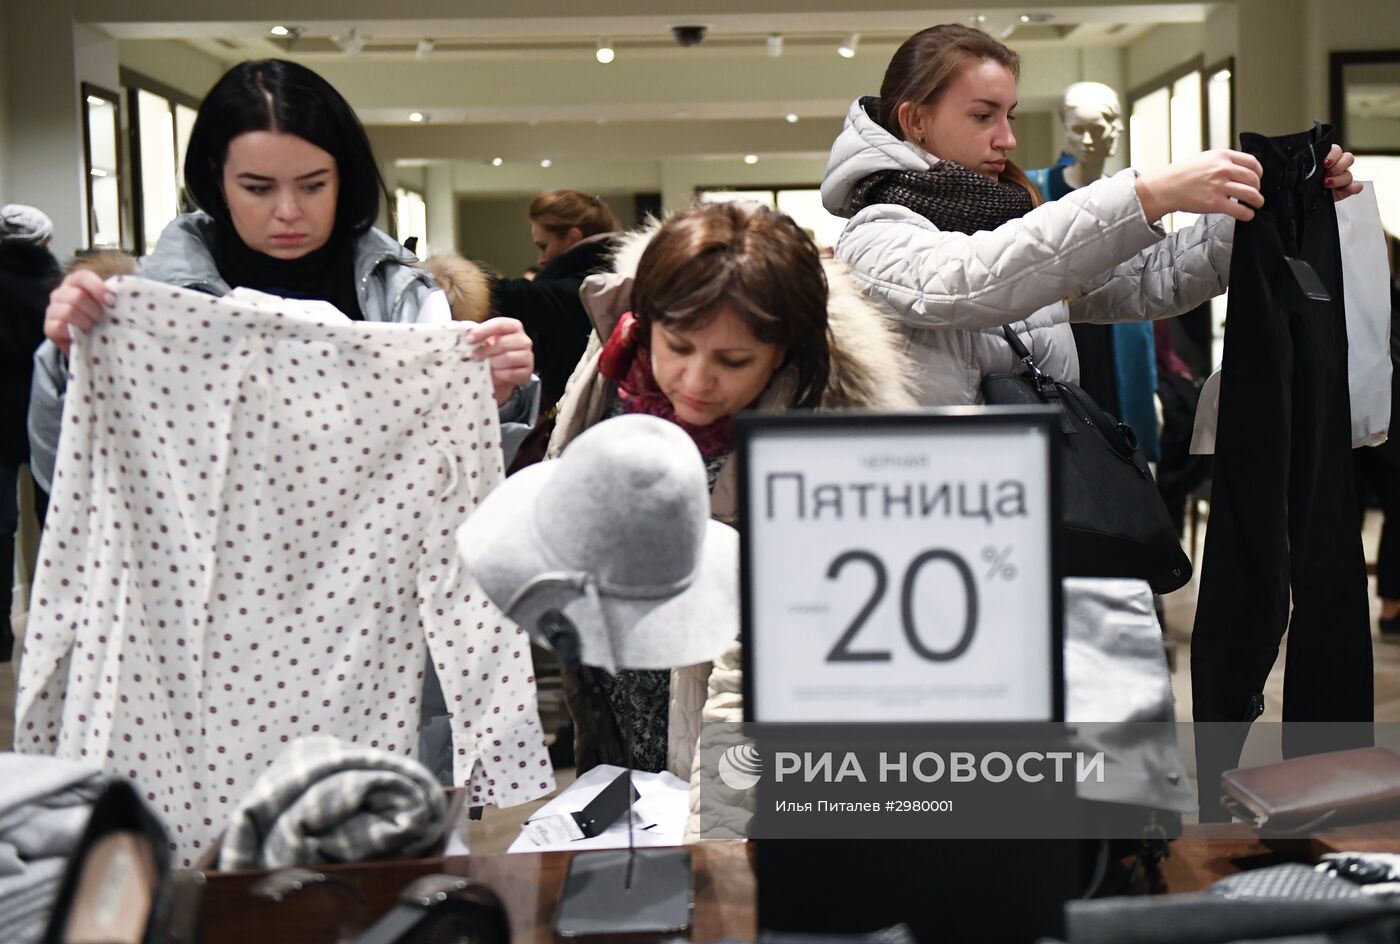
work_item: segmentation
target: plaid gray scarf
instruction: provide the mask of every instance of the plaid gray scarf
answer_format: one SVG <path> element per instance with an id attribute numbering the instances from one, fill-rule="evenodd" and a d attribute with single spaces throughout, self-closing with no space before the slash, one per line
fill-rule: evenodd
<path id="1" fill-rule="evenodd" d="M 868 206 L 878 204 L 895 204 L 911 209 L 928 219 L 942 230 L 967 234 L 994 229 L 1007 221 L 1021 217 L 1032 209 L 1033 203 L 1027 191 L 1017 184 L 991 180 L 953 161 L 940 160 L 927 171 L 881 171 L 864 178 L 853 187 L 850 204 L 851 215 Z"/>

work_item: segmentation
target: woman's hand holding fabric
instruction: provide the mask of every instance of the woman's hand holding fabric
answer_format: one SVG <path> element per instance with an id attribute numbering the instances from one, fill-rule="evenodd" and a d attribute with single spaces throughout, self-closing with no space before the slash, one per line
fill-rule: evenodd
<path id="1" fill-rule="evenodd" d="M 105 309 L 114 306 L 117 300 L 100 276 L 90 271 L 80 270 L 69 274 L 51 294 L 45 316 L 44 333 L 66 356 L 71 346 L 69 324 L 87 330 L 100 319 Z"/>
<path id="2" fill-rule="evenodd" d="M 1255 210 L 1264 204 L 1259 188 L 1263 171 L 1262 166 L 1256 158 L 1246 153 L 1227 149 L 1216 149 L 1174 163 L 1161 170 L 1140 175 L 1137 182 L 1137 191 L 1148 222 L 1153 224 L 1169 212 L 1182 211 L 1198 214 L 1220 213 L 1242 221 L 1252 220 Z"/>
<path id="3" fill-rule="evenodd" d="M 1324 186 L 1332 191 L 1334 200 L 1339 201 L 1347 197 L 1361 192 L 1362 186 L 1360 182 L 1355 181 L 1350 171 L 1356 157 L 1350 152 L 1346 152 L 1338 144 L 1333 144 L 1323 167 L 1327 175 L 1324 181 Z"/>
<path id="4" fill-rule="evenodd" d="M 534 368 L 533 342 L 517 319 L 503 317 L 496 317 L 481 323 L 470 331 L 470 340 L 479 344 L 476 354 L 477 359 L 486 359 L 490 362 L 495 399 L 498 405 L 506 403 L 517 386 L 529 380 Z"/>

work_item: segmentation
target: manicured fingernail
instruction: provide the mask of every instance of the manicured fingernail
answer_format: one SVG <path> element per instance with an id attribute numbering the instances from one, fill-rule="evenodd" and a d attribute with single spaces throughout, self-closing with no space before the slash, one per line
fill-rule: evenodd
<path id="1" fill-rule="evenodd" d="M 1328 159 L 1324 161 L 1324 168 L 1329 168 L 1333 166 L 1334 161 L 1332 159 Z"/>
<path id="2" fill-rule="evenodd" d="M 1329 177 L 1324 179 L 1324 187 L 1332 187 L 1334 183 L 1334 179 Z"/>

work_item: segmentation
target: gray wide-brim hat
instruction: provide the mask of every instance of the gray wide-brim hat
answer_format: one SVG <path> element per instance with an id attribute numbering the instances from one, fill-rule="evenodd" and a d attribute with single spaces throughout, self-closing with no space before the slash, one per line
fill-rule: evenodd
<path id="1" fill-rule="evenodd" d="M 559 609 L 579 631 L 582 663 L 607 669 L 666 669 L 714 660 L 733 644 L 739 628 L 737 531 L 710 518 L 707 479 L 703 460 L 689 436 L 673 423 L 647 415 L 626 415 L 595 425 L 578 436 L 558 459 L 529 466 L 508 478 L 487 496 L 456 533 L 459 554 L 490 599 L 539 643 L 550 645 L 537 626 L 540 609 Z"/>

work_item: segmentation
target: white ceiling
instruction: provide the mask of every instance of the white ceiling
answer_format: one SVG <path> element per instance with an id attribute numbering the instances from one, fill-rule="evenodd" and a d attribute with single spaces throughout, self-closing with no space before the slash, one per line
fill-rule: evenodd
<path id="1" fill-rule="evenodd" d="M 369 0 L 246 0 L 234 5 L 172 0 L 77 0 L 78 17 L 125 41 L 176 40 L 225 63 L 274 55 L 298 60 L 322 73 L 345 94 L 367 125 L 376 126 L 376 146 L 390 140 L 395 158 L 478 160 L 496 153 L 537 153 L 566 133 L 577 156 L 600 160 L 608 152 L 635 157 L 732 153 L 737 147 L 777 154 L 816 154 L 828 148 L 833 128 L 857 93 L 876 91 L 884 66 L 899 42 L 916 30 L 938 22 L 962 21 L 1001 35 L 1024 56 L 1023 109 L 1048 108 L 1066 74 L 1078 79 L 1083 57 L 1125 46 L 1161 23 L 1201 23 L 1213 4 L 1150 2 L 1057 4 L 992 0 L 977 7 L 934 7 L 916 0 L 711 0 L 609 0 L 591 3 L 566 0 Z M 708 38 L 696 48 L 679 48 L 670 33 L 677 24 L 705 24 Z M 616 62 L 603 66 L 593 59 L 597 43 L 606 36 L 616 46 Z M 851 32 L 861 33 L 856 58 L 838 58 L 836 45 Z M 365 42 L 357 55 L 346 54 L 340 44 L 352 31 Z M 298 36 L 278 39 L 268 32 L 275 24 L 298 28 Z M 767 37 L 783 36 L 782 57 L 767 56 Z M 434 41 L 433 52 L 421 61 L 414 54 L 421 39 Z M 421 124 L 408 121 L 414 111 L 427 117 Z"/>

